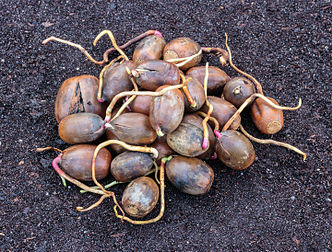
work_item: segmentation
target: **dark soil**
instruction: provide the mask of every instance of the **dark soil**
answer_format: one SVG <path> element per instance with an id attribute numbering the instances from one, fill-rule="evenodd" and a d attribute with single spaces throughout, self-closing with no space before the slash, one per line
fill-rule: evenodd
<path id="1" fill-rule="evenodd" d="M 111 250 L 126 251 L 131 250 L 150 251 L 161 250 L 196 251 L 201 250 L 244 251 L 331 251 L 331 133 L 331 1 L 168 1 L 156 1 L 2 1 L 0 10 L 1 90 L 0 97 L 1 131 L 0 251 L 90 251 Z M 99 60 L 111 43 L 104 37 L 95 48 L 91 45 L 96 35 L 104 29 L 112 30 L 120 44 L 149 29 L 159 29 L 168 40 L 181 36 L 189 36 L 203 46 L 224 46 L 224 32 L 229 34 L 234 63 L 240 68 L 254 75 L 262 84 L 266 95 L 273 97 L 282 105 L 295 106 L 299 97 L 303 97 L 303 107 L 297 111 L 285 112 L 285 125 L 283 130 L 270 138 L 290 143 L 307 152 L 308 156 L 306 163 L 298 154 L 280 147 L 254 144 L 257 156 L 256 160 L 250 168 L 242 172 L 235 172 L 227 169 L 218 162 L 211 162 L 215 172 L 215 181 L 209 194 L 201 198 L 182 194 L 167 182 L 165 215 L 157 224 L 138 226 L 120 222 L 113 214 L 113 204 L 109 199 L 97 208 L 85 213 L 75 211 L 76 206 L 88 206 L 99 198 L 95 195 L 81 195 L 75 186 L 63 187 L 60 179 L 51 167 L 51 160 L 57 155 L 53 152 L 35 153 L 36 147 L 53 146 L 63 149 L 67 147 L 57 135 L 57 125 L 54 115 L 54 103 L 57 90 L 66 78 L 84 74 L 98 75 L 101 68 L 88 61 L 77 49 L 53 42 L 43 46 L 40 41 L 52 35 L 80 43 Z M 257 132 L 249 119 L 244 118 L 245 124 L 248 131 L 260 138 L 269 138 Z M 203 63 L 208 60 L 211 65 L 219 65 L 216 57 L 205 55 Z M 118 186 L 114 189 L 119 199 L 124 186 Z M 238 76 L 229 66 L 224 69 L 232 76 Z M 157 207 L 150 216 L 158 215 Z M 125 51 L 131 56 L 133 47 Z"/>

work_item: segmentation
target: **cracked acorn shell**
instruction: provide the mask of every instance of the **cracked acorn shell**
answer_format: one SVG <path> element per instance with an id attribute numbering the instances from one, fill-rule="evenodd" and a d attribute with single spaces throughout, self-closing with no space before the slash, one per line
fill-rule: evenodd
<path id="1" fill-rule="evenodd" d="M 71 114 L 85 112 L 97 114 L 103 118 L 105 117 L 106 105 L 101 103 L 97 101 L 98 84 L 98 80 L 95 76 L 87 75 L 80 75 L 82 76 L 72 77 L 64 81 L 59 89 L 56 97 L 55 106 L 55 116 L 58 123 L 65 117 Z"/>

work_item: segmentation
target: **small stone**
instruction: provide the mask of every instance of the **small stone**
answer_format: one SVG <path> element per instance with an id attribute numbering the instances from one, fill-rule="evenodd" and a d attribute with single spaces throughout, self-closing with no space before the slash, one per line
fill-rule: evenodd
<path id="1" fill-rule="evenodd" d="M 290 198 L 293 202 L 295 200 L 295 196 L 291 196 Z"/>

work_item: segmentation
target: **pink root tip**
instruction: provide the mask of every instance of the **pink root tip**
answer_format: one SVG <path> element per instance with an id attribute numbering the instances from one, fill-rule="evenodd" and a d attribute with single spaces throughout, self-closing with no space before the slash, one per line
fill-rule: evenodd
<path id="1" fill-rule="evenodd" d="M 101 98 L 96 99 L 99 101 L 97 102 L 103 103 L 105 101 Z"/>
<path id="2" fill-rule="evenodd" d="M 206 51 L 206 47 L 201 47 L 202 52 L 203 51 Z"/>
<path id="3" fill-rule="evenodd" d="M 131 112 L 132 110 L 128 104 L 126 108 L 129 109 L 127 110 Z"/>
<path id="4" fill-rule="evenodd" d="M 202 149 L 206 149 L 208 145 L 208 139 L 206 138 L 204 138 L 202 146 Z"/>
<path id="5" fill-rule="evenodd" d="M 210 159 L 213 160 L 217 159 L 217 155 L 215 151 L 212 156 L 211 155 Z"/>
<path id="6" fill-rule="evenodd" d="M 52 165 L 54 169 L 60 176 L 64 174 L 64 172 L 60 169 L 59 164 L 61 160 L 61 155 L 60 155 L 57 157 L 52 161 Z"/>
<path id="7" fill-rule="evenodd" d="M 155 31 L 154 35 L 158 35 L 157 36 L 163 37 L 161 33 L 162 32 L 156 31 Z"/>
<path id="8" fill-rule="evenodd" d="M 221 134 L 219 131 L 215 130 L 214 133 L 218 139 L 221 138 L 222 135 Z"/>

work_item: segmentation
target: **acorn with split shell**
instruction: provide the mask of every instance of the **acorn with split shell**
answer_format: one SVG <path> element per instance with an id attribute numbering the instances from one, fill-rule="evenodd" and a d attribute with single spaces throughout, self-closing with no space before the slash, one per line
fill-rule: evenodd
<path id="1" fill-rule="evenodd" d="M 110 122 L 105 124 L 106 129 L 111 131 L 118 139 L 125 142 L 129 144 L 138 145 L 152 144 L 155 140 L 157 135 L 155 131 L 151 126 L 148 116 L 143 114 L 132 112 L 122 114 L 117 117 Z"/>
<path id="2" fill-rule="evenodd" d="M 136 65 L 133 61 L 126 61 L 122 63 L 121 64 L 117 63 L 106 69 L 103 75 L 102 98 L 101 102 L 102 101 L 110 102 L 114 97 L 117 94 L 125 91 L 129 91 L 133 89 L 133 86 L 126 69 L 127 67 L 130 70 L 134 69 Z"/>
<path id="3" fill-rule="evenodd" d="M 208 75 L 207 92 L 211 94 L 213 93 L 213 94 L 221 92 L 222 89 L 226 83 L 226 82 L 230 80 L 230 78 L 224 71 L 219 68 L 215 66 L 209 66 L 208 69 Z M 206 67 L 204 66 L 197 66 L 189 69 L 186 73 L 186 75 L 191 77 L 199 81 L 202 85 L 203 87 L 206 71 Z"/>
<path id="4" fill-rule="evenodd" d="M 96 146 L 88 144 L 78 144 L 80 145 L 75 145 L 68 148 L 63 151 L 58 161 L 58 163 L 66 173 L 72 177 L 82 181 L 92 181 L 92 169 L 91 171 L 92 164 L 92 160 L 93 156 Z M 95 168 L 96 179 L 99 180 L 105 178 L 109 173 L 109 168 L 112 157 L 110 152 L 106 148 L 102 148 L 99 152 L 96 159 Z"/>
<path id="5" fill-rule="evenodd" d="M 104 125 L 104 121 L 99 115 L 91 113 L 78 113 L 69 115 L 61 120 L 58 130 L 60 138 L 65 142 L 71 144 L 85 143 L 89 143 L 94 141 L 101 137 L 105 133 Z"/>
<path id="6" fill-rule="evenodd" d="M 180 124 L 184 114 L 184 99 L 182 94 L 179 89 L 168 90 L 164 95 L 153 97 L 152 101 L 150 105 L 149 119 L 152 127 L 156 132 L 159 136 L 163 136 L 164 134 L 168 134 L 174 131 Z M 160 91 L 164 88 L 168 87 L 168 85 L 159 87 L 156 91 Z"/>
<path id="7" fill-rule="evenodd" d="M 137 65 L 149 60 L 157 60 L 161 59 L 163 50 L 166 43 L 165 39 L 162 36 L 158 35 L 150 35 L 145 38 L 139 42 L 134 51 L 132 59 Z"/>
<path id="8" fill-rule="evenodd" d="M 178 67 L 182 70 L 186 70 L 190 68 L 199 64 L 202 58 L 202 54 L 200 53 L 199 55 L 201 48 L 198 43 L 187 37 L 182 37 L 174 39 L 165 45 L 163 53 L 163 58 L 165 61 L 170 60 L 189 57 L 197 54 L 197 56 L 196 56 L 182 66 Z"/>
<path id="9" fill-rule="evenodd" d="M 254 102 L 252 103 L 251 108 L 251 116 L 252 120 L 257 128 L 263 133 L 266 134 L 274 134 L 278 132 L 282 129 L 284 122 L 283 111 L 281 110 L 276 109 L 267 104 L 264 100 L 260 98 L 256 98 Z M 279 105 L 276 100 L 272 99 L 274 98 L 266 97 L 270 100 L 274 103 L 274 104 Z"/>
<path id="10" fill-rule="evenodd" d="M 223 95 L 224 99 L 228 101 L 234 105 L 235 107 L 239 108 L 245 100 L 255 93 L 255 88 L 252 82 L 247 79 L 243 77 L 235 77 L 228 81 L 224 87 L 223 91 Z"/>
<path id="11" fill-rule="evenodd" d="M 233 130 L 227 130 L 222 132 L 221 133 L 221 137 L 217 138 L 216 145 L 216 152 L 219 159 L 228 167 L 237 170 L 243 170 L 249 167 L 254 161 L 255 157 L 255 153 L 254 148 L 251 142 L 244 135 L 237 131 Z"/>
<path id="12" fill-rule="evenodd" d="M 166 85 L 175 85 L 180 83 L 180 70 L 174 64 L 160 60 L 150 60 L 140 64 L 134 69 L 131 72 L 137 84 L 144 89 L 154 91 L 161 86 Z"/>
<path id="13" fill-rule="evenodd" d="M 130 182 L 125 189 L 122 196 L 122 205 L 125 212 L 130 216 L 140 218 L 145 216 L 153 210 L 158 201 L 159 197 L 159 189 L 155 181 L 148 177 L 139 177 Z"/>
<path id="14" fill-rule="evenodd" d="M 140 152 L 133 152 L 127 151 L 120 154 L 113 159 L 111 163 L 110 171 L 114 178 L 118 181 L 124 182 L 128 182 L 135 178 L 145 175 L 146 173 L 150 171 L 153 165 L 153 159 L 149 154 Z"/>
<path id="15" fill-rule="evenodd" d="M 64 81 L 59 89 L 56 97 L 55 106 L 55 116 L 58 123 L 67 116 L 71 114 L 85 112 L 97 114 L 102 117 L 106 116 L 105 115 L 106 106 L 98 102 L 97 97 L 98 84 L 98 80 L 95 76 L 89 75 L 80 75 L 82 76 L 72 77 Z"/>
<path id="16" fill-rule="evenodd" d="M 193 195 L 203 195 L 208 193 L 212 185 L 214 178 L 214 173 L 211 167 L 203 161 L 197 158 L 191 158 L 180 156 L 176 156 L 166 163 L 166 173 L 167 177 L 172 184 L 181 191 Z"/>

